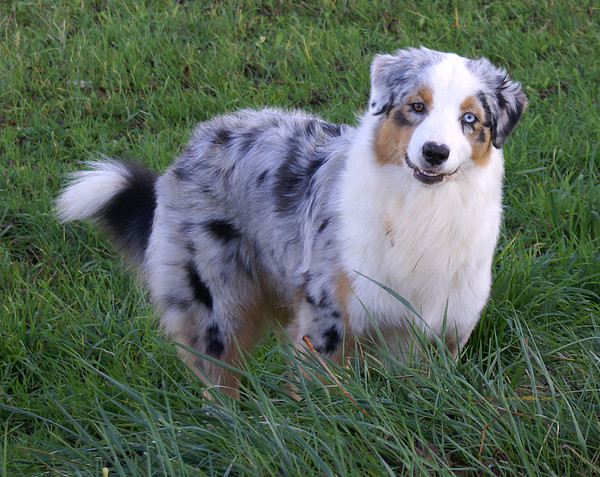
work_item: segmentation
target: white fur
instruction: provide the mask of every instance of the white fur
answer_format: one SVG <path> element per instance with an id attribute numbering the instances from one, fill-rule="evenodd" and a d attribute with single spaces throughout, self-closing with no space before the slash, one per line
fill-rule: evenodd
<path id="1" fill-rule="evenodd" d="M 128 172 L 126 166 L 116 161 L 107 160 L 103 161 L 89 161 L 90 170 L 84 170 L 73 173 L 68 187 L 64 189 L 56 201 L 57 217 L 63 222 L 92 218 L 128 183 Z"/>

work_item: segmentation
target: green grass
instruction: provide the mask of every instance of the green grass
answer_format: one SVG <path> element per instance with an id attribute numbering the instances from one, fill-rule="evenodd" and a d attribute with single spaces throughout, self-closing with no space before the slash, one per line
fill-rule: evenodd
<path id="1" fill-rule="evenodd" d="M 39 0 L 0 2 L 0 476 L 45 475 L 119 475 L 529 475 L 600 475 L 600 105 L 600 10 L 595 2 L 586 0 L 478 2 L 417 1 L 221 2 Z M 312 110 L 330 120 L 353 122 L 368 99 L 368 66 L 373 53 L 420 44 L 469 56 L 485 55 L 523 83 L 531 105 L 506 146 L 505 222 L 495 261 L 492 297 L 459 362 L 428 350 L 419 366 L 401 365 L 385 352 L 373 355 L 380 365 L 335 370 L 355 404 L 333 383 L 318 363 L 294 361 L 286 345 L 268 340 L 248 363 L 239 403 L 217 394 L 211 403 L 203 398 L 201 385 L 179 361 L 173 345 L 162 337 L 147 298 L 103 235 L 84 224 L 59 225 L 53 217 L 52 202 L 67 173 L 100 153 L 140 160 L 162 171 L 179 151 L 195 122 L 235 108 L 269 105 Z M 315 378 L 299 385 L 300 403 L 285 397 L 290 360 Z"/>

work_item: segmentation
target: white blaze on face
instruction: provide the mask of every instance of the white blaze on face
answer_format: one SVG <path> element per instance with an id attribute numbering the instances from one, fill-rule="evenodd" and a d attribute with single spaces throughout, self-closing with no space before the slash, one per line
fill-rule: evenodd
<path id="1" fill-rule="evenodd" d="M 452 174 L 462 168 L 467 168 L 473 166 L 473 142 L 484 142 L 489 144 L 489 134 L 481 135 L 484 121 L 483 110 L 477 99 L 477 94 L 480 87 L 478 80 L 466 67 L 463 59 L 454 55 L 448 55 L 446 60 L 431 67 L 428 73 L 433 99 L 426 116 L 414 130 L 407 151 L 410 161 L 420 169 L 433 170 L 441 174 Z M 426 143 L 430 143 L 447 146 L 450 152 L 447 160 L 435 168 L 428 164 L 422 153 L 423 147 Z M 473 123 L 465 121 L 474 119 Z"/>

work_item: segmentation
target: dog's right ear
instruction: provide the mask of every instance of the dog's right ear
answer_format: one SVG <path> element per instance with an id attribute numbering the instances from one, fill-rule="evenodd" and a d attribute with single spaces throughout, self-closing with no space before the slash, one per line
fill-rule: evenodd
<path id="1" fill-rule="evenodd" d="M 394 55 L 384 54 L 375 56 L 371 65 L 371 90 L 369 110 L 372 115 L 379 115 L 389 112 L 395 101 L 403 92 L 403 86 L 415 84 L 415 78 L 422 74 L 423 70 L 440 58 L 440 53 L 428 49 L 424 47 L 397 50 Z"/>
<path id="2" fill-rule="evenodd" d="M 391 107 L 395 98 L 394 91 L 394 86 L 397 82 L 402 80 L 401 75 L 397 72 L 398 56 L 386 55 L 376 55 L 373 60 L 371 66 L 371 90 L 369 108 L 372 115 L 379 115 L 387 112 Z M 394 75 L 396 80 L 394 81 Z"/>

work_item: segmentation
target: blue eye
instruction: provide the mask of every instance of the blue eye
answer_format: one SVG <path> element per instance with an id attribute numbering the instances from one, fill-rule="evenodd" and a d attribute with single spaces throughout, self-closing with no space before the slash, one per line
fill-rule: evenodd
<path id="1" fill-rule="evenodd" d="M 463 115 L 462 120 L 464 123 L 471 124 L 475 123 L 477 121 L 477 117 L 473 114 L 468 112 Z"/>

